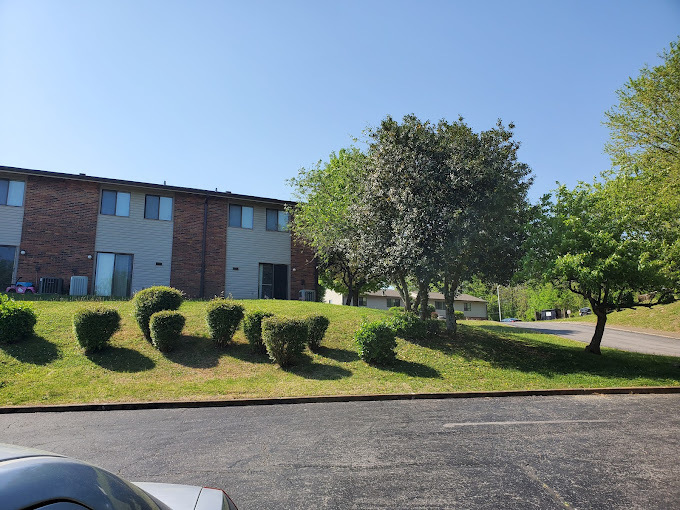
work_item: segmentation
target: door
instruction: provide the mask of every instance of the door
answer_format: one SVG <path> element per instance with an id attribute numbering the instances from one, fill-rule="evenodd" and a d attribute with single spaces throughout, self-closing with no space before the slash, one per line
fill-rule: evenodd
<path id="1" fill-rule="evenodd" d="M 126 254 L 104 253 L 98 253 L 95 280 L 95 294 L 99 296 L 129 297 L 132 271 L 132 255 Z"/>
<path id="2" fill-rule="evenodd" d="M 0 246 L 0 292 L 4 292 L 7 287 L 13 283 L 16 248 L 15 246 Z"/>
<path id="3" fill-rule="evenodd" d="M 275 264 L 261 263 L 259 266 L 259 297 L 262 299 L 288 299 L 288 266 L 284 264 Z"/>

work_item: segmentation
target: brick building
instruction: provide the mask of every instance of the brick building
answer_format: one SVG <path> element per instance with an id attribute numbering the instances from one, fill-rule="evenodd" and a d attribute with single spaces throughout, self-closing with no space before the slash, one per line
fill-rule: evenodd
<path id="1" fill-rule="evenodd" d="M 18 279 L 26 281 L 63 282 L 63 292 L 68 293 L 72 281 L 89 294 L 107 296 L 129 296 L 140 289 L 155 285 L 170 285 L 184 291 L 188 297 L 232 296 L 236 299 L 276 298 L 294 299 L 316 288 L 317 272 L 313 254 L 307 247 L 296 244 L 287 229 L 287 201 L 222 192 L 177 187 L 0 166 L 0 290 Z"/>

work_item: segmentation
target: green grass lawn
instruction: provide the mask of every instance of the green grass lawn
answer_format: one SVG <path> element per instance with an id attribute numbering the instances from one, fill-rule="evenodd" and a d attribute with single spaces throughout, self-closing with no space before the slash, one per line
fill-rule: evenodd
<path id="1" fill-rule="evenodd" d="M 663 305 L 655 305 L 652 307 L 638 307 L 634 309 L 626 309 L 619 312 L 613 312 L 608 315 L 607 324 L 609 326 L 629 327 L 643 329 L 680 333 L 680 301 L 674 303 Z M 592 314 L 587 316 L 573 318 L 568 320 L 573 320 L 591 322 L 596 323 L 596 316 Z"/>
<path id="2" fill-rule="evenodd" d="M 527 333 L 489 322 L 467 322 L 461 325 L 457 340 L 445 337 L 419 343 L 398 339 L 398 361 L 392 366 L 379 368 L 367 365 L 357 357 L 352 335 L 364 318 L 375 319 L 385 316 L 386 312 L 325 304 L 270 300 L 242 302 L 247 310 L 261 309 L 288 316 L 327 315 L 331 323 L 319 354 L 306 352 L 297 366 L 284 370 L 271 363 L 267 357 L 251 353 L 242 331 L 238 331 L 233 345 L 218 349 L 208 336 L 204 315 L 206 302 L 185 302 L 180 310 L 187 318 L 181 346 L 165 356 L 145 341 L 132 317 L 132 304 L 125 300 L 104 303 L 119 310 L 123 319 L 121 331 L 114 335 L 111 346 L 97 354 L 85 355 L 73 337 L 71 321 L 74 312 L 83 303 L 63 301 L 36 301 L 31 304 L 39 316 L 35 336 L 20 343 L 0 346 L 0 405 L 53 403 L 175 400 L 387 393 L 623 386 L 680 385 L 679 359 L 623 352 L 604 348 L 602 357 L 584 353 L 583 344 L 548 335 Z"/>

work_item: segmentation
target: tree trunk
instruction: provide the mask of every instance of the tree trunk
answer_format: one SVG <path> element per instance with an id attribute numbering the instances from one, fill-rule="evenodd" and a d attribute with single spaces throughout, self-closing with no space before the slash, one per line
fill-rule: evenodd
<path id="1" fill-rule="evenodd" d="M 403 276 L 395 285 L 399 293 L 404 304 L 404 310 L 408 312 L 411 310 L 411 297 L 408 290 L 408 286 Z"/>
<path id="2" fill-rule="evenodd" d="M 454 303 L 455 299 L 455 292 L 459 285 L 457 280 L 452 281 L 448 278 L 444 278 L 444 285 L 445 303 L 446 311 L 446 327 L 448 331 L 452 333 L 454 339 L 456 338 L 457 330 L 457 323 L 455 315 Z"/>
<path id="3" fill-rule="evenodd" d="M 419 286 L 420 308 L 420 316 L 421 320 L 426 320 L 430 318 L 428 310 L 429 298 L 429 285 L 423 282 L 419 282 Z"/>
<path id="4" fill-rule="evenodd" d="M 607 315 L 606 308 L 602 310 L 597 308 L 593 305 L 593 311 L 597 318 L 596 328 L 590 343 L 585 349 L 587 353 L 588 352 L 599 355 L 601 354 L 600 346 L 606 323 L 607 319 Z"/>
<path id="5" fill-rule="evenodd" d="M 354 290 L 353 295 L 353 305 L 355 306 L 359 306 L 359 286 L 357 285 Z"/>

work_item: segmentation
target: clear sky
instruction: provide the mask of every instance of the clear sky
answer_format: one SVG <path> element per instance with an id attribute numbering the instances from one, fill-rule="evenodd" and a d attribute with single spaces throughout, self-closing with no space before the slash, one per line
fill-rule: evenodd
<path id="1" fill-rule="evenodd" d="M 455 119 L 461 114 L 476 131 L 492 127 L 498 118 L 515 123 L 521 159 L 532 167 L 535 177 L 532 200 L 554 187 L 556 179 L 571 186 L 579 180 L 590 181 L 610 164 L 602 149 L 609 133 L 602 123 L 604 112 L 616 102 L 615 92 L 645 64 L 659 64 L 658 54 L 680 35 L 680 0 L 500 1 L 389 1 L 63 0 L 0 0 L 0 165 L 108 177 L 287 199 L 291 191 L 284 181 L 349 143 L 388 114 L 398 118 L 413 112 L 422 119 Z"/>

